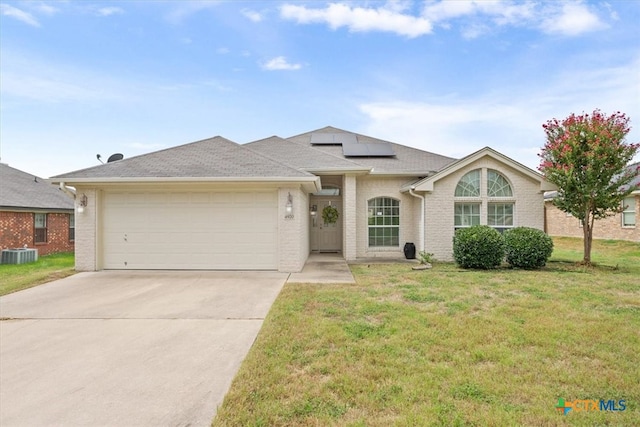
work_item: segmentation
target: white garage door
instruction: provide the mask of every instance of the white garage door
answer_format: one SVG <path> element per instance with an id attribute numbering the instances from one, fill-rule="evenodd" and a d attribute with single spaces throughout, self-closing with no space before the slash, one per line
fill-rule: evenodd
<path id="1" fill-rule="evenodd" d="M 239 192 L 235 193 L 205 192 L 144 193 L 132 192 L 107 192 L 104 196 L 103 234 L 103 268 L 108 269 L 277 269 L 277 192 Z"/>

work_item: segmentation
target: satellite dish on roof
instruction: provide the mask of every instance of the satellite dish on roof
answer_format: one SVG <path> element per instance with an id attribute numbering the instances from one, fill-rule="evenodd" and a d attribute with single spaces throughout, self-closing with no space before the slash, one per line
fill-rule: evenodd
<path id="1" fill-rule="evenodd" d="M 121 160 L 124 158 L 124 155 L 120 153 L 115 153 L 108 158 L 107 163 L 109 163 Z"/>

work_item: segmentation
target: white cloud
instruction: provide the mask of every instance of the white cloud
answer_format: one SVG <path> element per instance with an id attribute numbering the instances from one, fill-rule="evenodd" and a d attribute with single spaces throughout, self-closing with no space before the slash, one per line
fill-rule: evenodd
<path id="1" fill-rule="evenodd" d="M 3 71 L 1 77 L 2 97 L 13 97 L 36 101 L 40 103 L 114 101 L 127 97 L 132 89 L 128 87 L 123 87 L 110 76 L 70 66 L 43 61 L 4 49 L 3 54 Z"/>
<path id="2" fill-rule="evenodd" d="M 591 11 L 586 5 L 581 2 L 575 2 L 573 3 L 563 3 L 561 9 L 552 11 L 548 17 L 543 20 L 540 27 L 544 32 L 551 33 L 557 33 L 570 36 L 574 36 L 593 31 L 599 30 L 607 27 L 594 12 Z"/>
<path id="3" fill-rule="evenodd" d="M 52 15 L 58 12 L 60 10 L 59 9 L 43 2 L 31 2 L 33 3 L 29 3 L 30 8 L 42 14 L 48 15 Z"/>
<path id="4" fill-rule="evenodd" d="M 226 47 L 221 47 L 216 49 L 216 53 L 219 54 L 223 55 L 228 54 L 230 53 L 230 49 Z"/>
<path id="5" fill-rule="evenodd" d="M 403 8 L 399 7 L 397 2 L 391 2 L 382 7 L 374 8 L 353 7 L 346 4 L 332 3 L 323 9 L 317 9 L 291 4 L 285 4 L 280 8 L 281 18 L 295 21 L 300 24 L 319 23 L 325 23 L 334 30 L 346 26 L 351 32 L 363 32 L 376 31 L 389 32 L 412 38 L 431 33 L 432 29 L 431 22 L 427 19 L 402 13 Z"/>
<path id="6" fill-rule="evenodd" d="M 117 7 L 104 7 L 96 10 L 96 14 L 99 16 L 109 16 L 119 14 L 123 14 L 124 12 L 123 8 Z"/>
<path id="7" fill-rule="evenodd" d="M 242 13 L 245 17 L 253 22 L 260 22 L 264 19 L 263 18 L 262 14 L 256 11 L 251 10 L 247 9 L 242 9 L 241 13 Z"/>
<path id="8" fill-rule="evenodd" d="M 462 98 L 456 95 L 429 99 L 425 101 L 403 100 L 393 100 L 364 103 L 359 106 L 360 110 L 368 119 L 362 133 L 454 157 L 462 157 L 485 146 L 490 146 L 533 169 L 537 167 L 539 160 L 537 154 L 544 143 L 542 124 L 553 117 L 561 119 L 573 113 L 579 114 L 599 108 L 606 113 L 621 111 L 631 118 L 632 130 L 627 139 L 630 143 L 640 141 L 640 105 L 636 102 L 640 95 L 640 86 L 635 75 L 640 67 L 640 57 L 629 63 L 614 67 L 585 70 L 569 67 L 561 74 L 554 76 L 542 86 L 506 87 L 499 93 L 486 93 L 473 98 Z"/>
<path id="9" fill-rule="evenodd" d="M 0 11 L 2 15 L 10 17 L 18 20 L 29 25 L 36 27 L 40 27 L 40 24 L 36 18 L 31 14 L 15 7 L 8 5 L 4 4 L 0 4 Z"/>
<path id="10" fill-rule="evenodd" d="M 302 64 L 289 63 L 284 56 L 280 56 L 270 60 L 263 64 L 262 63 L 262 68 L 266 70 L 298 70 L 302 68 Z"/>
<path id="11" fill-rule="evenodd" d="M 409 2 L 391 1 L 377 8 L 352 6 L 349 2 L 331 3 L 323 8 L 313 8 L 297 4 L 285 4 L 279 8 L 282 19 L 292 20 L 300 24 L 322 23 L 334 29 L 345 27 L 354 32 L 369 32 L 374 31 L 389 32 L 411 38 L 432 34 L 434 25 L 448 29 L 455 24 L 459 27 L 463 38 L 475 38 L 489 32 L 494 28 L 509 26 L 534 28 L 547 33 L 558 33 L 570 36 L 575 36 L 608 27 L 606 23 L 597 15 L 596 7 L 585 4 L 582 0 L 542 3 L 526 0 L 522 1 L 512 0 L 442 0 L 438 1 L 426 1 L 419 16 L 415 16 L 410 13 Z M 609 15 L 610 19 L 615 20 L 616 14 L 608 3 L 603 3 L 597 6 L 601 12 Z"/>

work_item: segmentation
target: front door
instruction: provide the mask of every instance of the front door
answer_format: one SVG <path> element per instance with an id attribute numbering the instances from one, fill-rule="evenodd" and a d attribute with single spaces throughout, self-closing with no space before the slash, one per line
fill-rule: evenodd
<path id="1" fill-rule="evenodd" d="M 340 252 L 342 249 L 342 225 L 343 219 L 342 204 L 339 197 L 318 197 L 312 196 L 311 203 L 316 206 L 316 214 L 311 220 L 311 247 L 312 251 L 323 252 Z M 338 211 L 338 220 L 334 223 L 326 223 L 323 219 L 323 211 L 327 206 L 331 206 Z"/>

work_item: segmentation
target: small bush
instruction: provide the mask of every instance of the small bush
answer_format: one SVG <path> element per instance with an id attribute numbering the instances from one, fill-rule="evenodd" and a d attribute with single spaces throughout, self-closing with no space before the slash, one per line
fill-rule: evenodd
<path id="1" fill-rule="evenodd" d="M 506 231 L 504 235 L 505 243 L 506 261 L 513 267 L 527 269 L 535 269 L 544 267 L 553 250 L 553 241 L 547 234 L 540 230 L 527 227 L 518 227 L 513 229 Z"/>
<path id="2" fill-rule="evenodd" d="M 464 268 L 470 268 L 487 269 L 494 268 L 500 265 L 504 257 L 504 240 L 501 234 L 491 227 L 484 225 L 478 225 L 470 227 L 456 230 L 453 240 L 453 255 L 455 260 L 458 265 Z"/>

